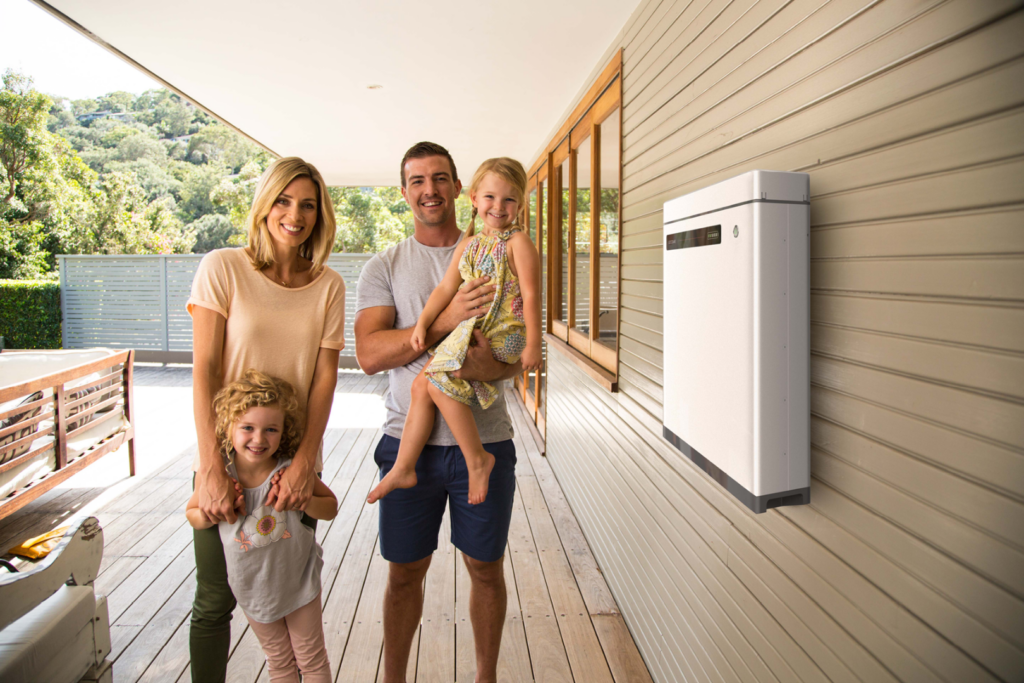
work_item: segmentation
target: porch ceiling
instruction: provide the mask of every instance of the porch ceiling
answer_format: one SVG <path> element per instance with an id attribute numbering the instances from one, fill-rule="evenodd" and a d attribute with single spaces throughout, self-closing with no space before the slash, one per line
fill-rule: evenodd
<path id="1" fill-rule="evenodd" d="M 183 0 L 170 4 L 159 0 L 33 0 L 60 13 L 277 154 L 302 156 L 316 165 L 332 185 L 398 185 L 398 165 L 405 148 L 424 138 L 448 146 L 465 179 L 483 159 L 498 155 L 514 156 L 528 165 L 639 0 L 520 0 L 516 2 L 457 0 L 429 3 L 406 0 L 347 2 L 300 0 L 286 4 L 264 0 L 206 2 Z"/>

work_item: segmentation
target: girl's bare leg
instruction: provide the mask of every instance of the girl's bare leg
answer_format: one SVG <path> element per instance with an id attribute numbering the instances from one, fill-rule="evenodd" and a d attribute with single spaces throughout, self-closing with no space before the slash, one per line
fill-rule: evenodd
<path id="1" fill-rule="evenodd" d="M 490 475 L 495 463 L 495 457 L 484 450 L 471 409 L 466 405 L 454 400 L 429 383 L 427 388 L 434 403 L 440 411 L 459 445 L 465 459 L 469 476 L 469 503 L 475 505 L 483 502 L 487 496 Z"/>
<path id="2" fill-rule="evenodd" d="M 424 372 L 420 372 L 412 384 L 410 407 L 404 427 L 396 460 L 391 470 L 369 494 L 367 502 L 372 504 L 396 488 L 413 488 L 417 483 L 415 466 L 434 426 L 435 405 L 427 388 L 430 384 Z"/>

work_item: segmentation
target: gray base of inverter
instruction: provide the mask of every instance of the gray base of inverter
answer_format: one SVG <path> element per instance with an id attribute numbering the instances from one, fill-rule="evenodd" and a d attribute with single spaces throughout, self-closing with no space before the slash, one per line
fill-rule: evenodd
<path id="1" fill-rule="evenodd" d="M 672 444 L 695 464 L 730 493 L 755 513 L 763 513 L 771 508 L 785 506 L 810 504 L 810 487 L 758 496 L 747 490 L 674 433 L 667 427 L 663 427 L 663 437 Z"/>

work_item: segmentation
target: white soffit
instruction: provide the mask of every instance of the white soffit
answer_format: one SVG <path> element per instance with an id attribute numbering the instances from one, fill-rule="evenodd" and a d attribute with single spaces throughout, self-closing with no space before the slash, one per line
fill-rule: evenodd
<path id="1" fill-rule="evenodd" d="M 517 2 L 454 0 L 448 2 L 299 0 L 288 3 L 266 1 L 47 0 L 46 4 L 277 154 L 301 156 L 317 166 L 331 185 L 397 185 L 399 159 L 411 144 L 425 139 L 449 148 L 465 181 L 483 159 L 494 156 L 513 156 L 528 166 L 535 154 L 637 5 L 639 0 L 521 0 Z"/>

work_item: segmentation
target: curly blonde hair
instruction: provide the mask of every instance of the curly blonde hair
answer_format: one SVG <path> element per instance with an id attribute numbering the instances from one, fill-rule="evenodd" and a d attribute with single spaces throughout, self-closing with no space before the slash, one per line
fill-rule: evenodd
<path id="1" fill-rule="evenodd" d="M 244 373 L 242 378 L 225 386 L 216 394 L 213 404 L 216 416 L 215 434 L 223 455 L 229 464 L 234 462 L 234 450 L 232 442 L 232 425 L 252 407 L 279 407 L 285 415 L 279 448 L 273 456 L 279 460 L 293 457 L 301 441 L 304 423 L 294 388 L 289 382 L 249 368 Z"/>

